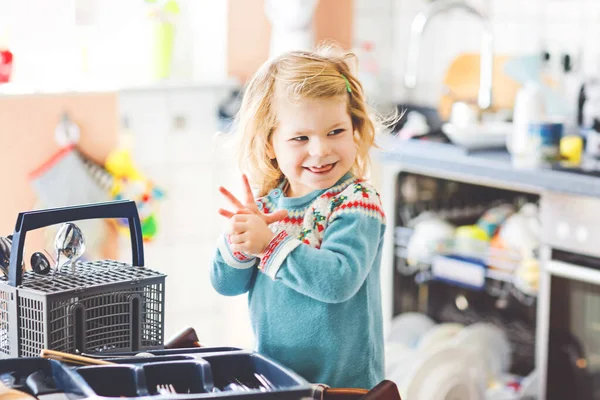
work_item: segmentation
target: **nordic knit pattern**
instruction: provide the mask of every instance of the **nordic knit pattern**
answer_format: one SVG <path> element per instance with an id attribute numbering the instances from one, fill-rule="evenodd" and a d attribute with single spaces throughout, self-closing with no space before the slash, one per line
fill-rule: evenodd
<path id="1" fill-rule="evenodd" d="M 324 383 L 334 387 L 356 387 L 371 388 L 383 379 L 383 345 L 380 279 L 380 267 L 385 221 L 379 195 L 370 184 L 347 174 L 337 184 L 326 190 L 316 191 L 298 198 L 284 198 L 280 189 L 274 189 L 266 196 L 257 200 L 258 207 L 264 212 L 270 213 L 280 209 L 288 209 L 288 217 L 269 226 L 276 234 L 259 258 L 232 252 L 225 235 L 221 238 L 211 271 L 212 284 L 219 293 L 226 295 L 237 295 L 249 292 L 248 298 L 252 327 L 257 339 L 258 351 L 280 362 L 314 383 Z"/>

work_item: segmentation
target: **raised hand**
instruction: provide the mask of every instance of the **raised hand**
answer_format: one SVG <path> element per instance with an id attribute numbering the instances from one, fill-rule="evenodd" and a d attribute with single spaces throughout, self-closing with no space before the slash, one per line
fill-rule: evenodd
<path id="1" fill-rule="evenodd" d="M 256 256 L 260 255 L 268 245 L 274 236 L 274 234 L 269 228 L 267 224 L 261 216 L 243 211 L 232 216 L 229 220 L 229 225 L 227 230 L 230 245 L 233 251 L 237 251 Z"/>
<path id="2" fill-rule="evenodd" d="M 244 174 L 242 178 L 244 184 L 245 194 L 245 202 L 243 203 L 235 197 L 232 193 L 222 186 L 219 189 L 220 193 L 226 197 L 234 208 L 236 211 L 231 211 L 223 209 L 218 210 L 219 214 L 227 218 L 231 218 L 235 215 L 245 211 L 255 215 L 260 216 L 267 225 L 277 222 L 283 219 L 287 216 L 287 210 L 279 210 L 270 214 L 265 214 L 259 210 L 256 204 L 247 176 Z"/>

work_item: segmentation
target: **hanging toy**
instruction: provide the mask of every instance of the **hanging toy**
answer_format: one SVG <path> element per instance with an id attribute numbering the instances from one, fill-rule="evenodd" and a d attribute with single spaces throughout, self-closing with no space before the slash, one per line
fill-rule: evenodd
<path id="1" fill-rule="evenodd" d="M 137 206 L 141 224 L 143 241 L 151 241 L 156 235 L 158 230 L 157 211 L 158 201 L 164 197 L 164 192 L 156 186 L 137 169 L 133 162 L 130 151 L 126 148 L 122 148 L 111 152 L 107 158 L 105 164 L 105 168 L 114 176 L 114 183 L 111 192 L 112 197 L 117 200 L 127 199 L 135 201 Z M 117 229 L 127 236 L 129 231 L 128 221 L 125 219 L 117 221 Z"/>

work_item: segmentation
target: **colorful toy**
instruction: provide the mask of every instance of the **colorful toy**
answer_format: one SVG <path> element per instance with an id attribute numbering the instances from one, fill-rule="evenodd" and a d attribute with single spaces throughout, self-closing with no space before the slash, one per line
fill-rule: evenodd
<path id="1" fill-rule="evenodd" d="M 161 200 L 164 196 L 164 191 L 156 186 L 138 170 L 134 164 L 129 149 L 125 148 L 121 148 L 110 153 L 106 160 L 105 165 L 106 170 L 114 176 L 114 182 L 111 192 L 111 196 L 117 200 L 125 199 L 134 200 L 137 206 L 141 224 L 143 240 L 147 242 L 152 240 L 156 235 L 158 230 L 157 211 L 157 202 Z M 117 229 L 124 234 L 129 235 L 129 229 L 127 219 L 117 220 Z"/>

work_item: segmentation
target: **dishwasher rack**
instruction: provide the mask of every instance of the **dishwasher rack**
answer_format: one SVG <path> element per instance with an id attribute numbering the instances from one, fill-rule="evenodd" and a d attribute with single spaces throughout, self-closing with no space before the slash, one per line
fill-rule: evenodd
<path id="1" fill-rule="evenodd" d="M 523 376 L 529 374 L 534 368 L 536 309 L 536 297 L 516 289 L 507 275 L 487 268 L 484 287 L 479 290 L 453 282 L 444 281 L 432 278 L 429 265 L 408 265 L 407 260 L 407 247 L 413 232 L 411 222 L 421 213 L 431 211 L 456 226 L 474 224 L 486 210 L 504 202 L 519 206 L 526 203 L 538 203 L 539 195 L 449 180 L 406 172 L 400 172 L 396 189 L 396 213 L 394 221 L 394 270 L 393 313 L 397 315 L 406 312 L 423 312 L 438 322 L 455 322 L 468 325 L 478 322 L 489 322 L 501 328 L 506 334 L 513 348 L 511 373 Z M 482 260 L 487 267 L 488 260 Z"/>

